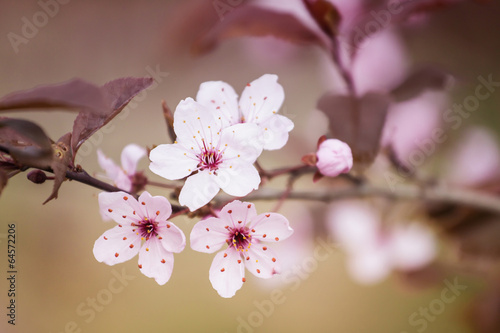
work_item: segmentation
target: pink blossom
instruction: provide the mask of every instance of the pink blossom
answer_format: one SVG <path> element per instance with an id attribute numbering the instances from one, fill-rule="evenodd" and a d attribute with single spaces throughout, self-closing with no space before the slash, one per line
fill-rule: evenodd
<path id="1" fill-rule="evenodd" d="M 128 144 L 123 150 L 121 156 L 121 167 L 116 165 L 112 160 L 104 155 L 100 149 L 97 150 L 99 164 L 106 173 L 107 177 L 112 180 L 116 187 L 128 192 L 132 191 L 134 186 L 134 178 L 138 175 L 144 177 L 141 172 L 140 174 L 136 172 L 137 165 L 140 159 L 146 155 L 146 150 L 143 148 L 135 144 Z"/>
<path id="2" fill-rule="evenodd" d="M 346 201 L 332 205 L 328 215 L 328 226 L 334 237 L 344 249 L 348 257 L 348 270 L 353 279 L 364 284 L 373 284 L 381 281 L 393 270 L 412 271 L 423 267 L 431 262 L 436 254 L 436 246 L 433 234 L 421 224 L 417 223 L 400 224 L 390 227 L 382 228 L 379 215 L 372 207 L 365 203 L 358 201 Z"/>
<path id="3" fill-rule="evenodd" d="M 174 129 L 178 140 L 173 144 L 162 144 L 153 149 L 150 153 L 150 170 L 164 178 L 172 180 L 181 179 L 188 176 L 179 196 L 179 202 L 193 211 L 207 204 L 221 189 L 230 195 L 243 196 L 258 188 L 260 181 L 260 176 L 253 164 L 262 151 L 262 145 L 256 141 L 259 131 L 257 125 L 252 123 L 244 124 L 238 124 L 228 127 L 223 125 L 222 114 L 215 114 L 193 99 L 189 98 L 180 102 L 174 114 Z"/>
<path id="4" fill-rule="evenodd" d="M 319 146 L 319 148 L 316 154 L 317 158 L 317 162 L 316 165 L 320 173 L 325 176 L 335 177 L 342 173 L 346 173 L 349 172 L 353 165 L 353 156 L 350 147 L 345 143 L 336 139 L 329 139 L 322 142 Z"/>
<path id="5" fill-rule="evenodd" d="M 158 284 L 163 285 L 169 280 L 172 273 L 174 262 L 173 253 L 180 253 L 185 248 L 185 237 L 182 231 L 172 223 L 167 220 L 172 211 L 170 204 L 165 197 L 157 196 L 152 197 L 148 192 L 143 192 L 138 200 L 124 192 L 103 192 L 98 195 L 101 214 L 105 215 L 115 221 L 118 225 L 104 233 L 96 240 L 93 251 L 96 259 L 109 265 L 113 265 L 127 261 L 139 253 L 139 268 L 143 274 L 154 279 Z"/>
<path id="6" fill-rule="evenodd" d="M 252 203 L 235 200 L 222 208 L 218 217 L 208 218 L 197 223 L 193 228 L 190 236 L 192 249 L 200 252 L 213 253 L 224 247 L 222 251 L 217 253 L 210 268 L 209 277 L 213 287 L 222 297 L 228 298 L 233 296 L 242 286 L 245 281 L 245 267 L 256 277 L 268 279 L 280 271 L 279 261 L 275 253 L 268 247 L 267 243 L 275 243 L 289 237 L 293 232 L 287 219 L 282 215 L 275 213 L 265 213 L 257 215 L 255 207 Z"/>
<path id="7" fill-rule="evenodd" d="M 288 133 L 293 129 L 294 125 L 292 121 L 286 117 L 278 114 L 284 100 L 284 91 L 281 85 L 277 82 L 278 78 L 276 75 L 266 74 L 246 85 L 239 100 L 238 96 L 232 87 L 227 83 L 220 81 L 211 81 L 202 83 L 199 90 L 196 98 L 197 102 L 208 108 L 222 119 L 223 126 L 228 126 L 240 123 L 252 123 L 257 125 L 260 131 L 256 137 L 266 150 L 274 150 L 282 148 L 286 143 L 288 139 Z"/>

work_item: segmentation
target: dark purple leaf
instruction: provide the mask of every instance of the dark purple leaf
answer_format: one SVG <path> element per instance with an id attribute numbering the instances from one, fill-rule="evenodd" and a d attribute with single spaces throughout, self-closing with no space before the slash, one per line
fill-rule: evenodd
<path id="1" fill-rule="evenodd" d="M 444 89 L 450 81 L 451 77 L 449 74 L 437 68 L 431 67 L 423 67 L 411 73 L 400 85 L 393 89 L 391 93 L 395 100 L 399 102 L 400 101 L 408 100 L 418 96 L 427 90 L 435 90 Z"/>
<path id="2" fill-rule="evenodd" d="M 51 166 L 50 166 L 54 174 L 54 182 L 53 189 L 51 194 L 48 198 L 43 204 L 47 203 L 47 202 L 58 197 L 58 191 L 62 183 L 66 178 L 66 173 L 69 169 L 69 166 L 72 160 L 71 141 L 71 133 L 67 133 L 58 140 L 53 146 L 53 152 L 54 150 Z"/>
<path id="3" fill-rule="evenodd" d="M 130 100 L 140 92 L 150 86 L 153 82 L 153 78 L 121 78 L 107 83 L 99 89 L 100 90 L 106 103 L 106 111 L 100 114 L 96 114 L 85 112 L 80 112 L 75 120 L 73 128 L 71 146 L 74 157 L 78 149 L 88 138 L 112 119 L 127 105 Z"/>
<path id="4" fill-rule="evenodd" d="M 18 162 L 18 163 L 41 168 L 48 167 L 52 157 L 52 141 L 38 125 L 28 120 L 4 118 L 0 118 L 0 148 Z"/>
<path id="5" fill-rule="evenodd" d="M 33 109 L 45 109 L 49 108 L 56 109 L 67 109 L 78 112 L 84 110 L 91 113 L 98 114 L 104 114 L 107 108 L 105 97 L 99 87 L 95 85 L 79 79 L 74 79 L 64 83 L 39 86 L 29 90 L 14 92 L 0 99 L 0 110 Z"/>
<path id="6" fill-rule="evenodd" d="M 223 20 L 216 25 L 197 41 L 193 47 L 193 51 L 198 54 L 205 53 L 214 49 L 219 43 L 225 39 L 246 36 L 272 36 L 292 42 L 302 44 L 315 44 L 327 49 L 327 45 L 317 33 L 306 26 L 297 18 L 293 15 L 287 13 L 283 13 L 255 6 L 243 6 L 234 10 L 226 15 Z"/>
<path id="7" fill-rule="evenodd" d="M 380 140 L 385 121 L 387 111 L 390 101 L 389 96 L 379 93 L 372 92 L 365 95 L 360 98 L 352 96 L 329 93 L 322 96 L 318 102 L 317 108 L 325 113 L 329 119 L 331 133 L 333 137 L 347 143 L 351 148 L 356 168 L 362 169 L 372 163 L 378 153 L 380 145 Z"/>
<path id="8" fill-rule="evenodd" d="M 338 32 L 338 27 L 340 23 L 341 19 L 341 15 L 335 6 L 335 5 L 328 1 L 324 0 L 302 0 L 310 14 L 321 29 L 324 32 L 330 37 L 336 36 Z"/>

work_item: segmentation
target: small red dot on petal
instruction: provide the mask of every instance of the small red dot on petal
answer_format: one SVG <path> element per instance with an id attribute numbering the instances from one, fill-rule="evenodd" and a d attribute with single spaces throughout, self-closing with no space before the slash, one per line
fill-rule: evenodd
<path id="1" fill-rule="evenodd" d="M 241 263 L 241 261 L 242 260 L 238 259 L 238 263 Z"/>
<path id="2" fill-rule="evenodd" d="M 269 218 L 270 216 L 270 214 L 266 214 L 265 216 Z"/>
<path id="3" fill-rule="evenodd" d="M 228 213 L 231 214 L 232 212 L 232 210 L 228 210 Z"/>
<path id="4" fill-rule="evenodd" d="M 227 257 L 227 253 L 224 253 L 223 257 L 226 258 Z"/>
<path id="5" fill-rule="evenodd" d="M 134 247 L 134 244 L 130 244 L 129 247 L 132 248 Z"/>
<path id="6" fill-rule="evenodd" d="M 166 262 L 164 258 L 163 260 L 162 258 L 161 263 L 165 263 Z"/>
<path id="7" fill-rule="evenodd" d="M 118 257 L 119 255 L 119 253 L 115 253 L 115 257 Z"/>
<path id="8" fill-rule="evenodd" d="M 251 229 L 251 231 L 255 233 L 255 229 Z"/>
<path id="9" fill-rule="evenodd" d="M 268 236 L 265 234 L 264 233 L 262 237 L 265 238 Z"/>
<path id="10" fill-rule="evenodd" d="M 160 240 L 164 239 L 160 236 L 158 236 L 158 239 Z"/>
<path id="11" fill-rule="evenodd" d="M 146 205 L 146 203 L 145 202 L 141 202 L 142 205 Z"/>
<path id="12" fill-rule="evenodd" d="M 264 246 L 263 249 L 265 252 L 267 249 L 267 247 Z"/>
<path id="13" fill-rule="evenodd" d="M 209 230 L 208 226 L 206 229 L 207 233 Z"/>
<path id="14" fill-rule="evenodd" d="M 139 269 L 142 269 L 142 265 L 140 264 L 138 265 Z"/>
<path id="15" fill-rule="evenodd" d="M 279 238 L 277 237 L 274 238 L 276 239 L 274 240 L 279 241 Z"/>
<path id="16" fill-rule="evenodd" d="M 128 237 L 123 237 L 123 240 L 126 240 L 127 238 Z"/>
<path id="17" fill-rule="evenodd" d="M 248 256 L 247 255 L 246 260 L 249 260 L 251 258 Z"/>
<path id="18" fill-rule="evenodd" d="M 248 204 L 247 208 L 251 208 L 251 204 Z"/>
<path id="19" fill-rule="evenodd" d="M 272 261 L 275 262 L 276 262 L 276 258 L 272 258 Z"/>
<path id="20" fill-rule="evenodd" d="M 244 276 L 242 279 L 242 282 L 246 282 L 246 278 Z"/>
<path id="21" fill-rule="evenodd" d="M 120 224 L 117 226 L 122 227 L 122 225 Z"/>
<path id="22" fill-rule="evenodd" d="M 104 238 L 105 240 L 109 240 L 108 239 L 105 235 Z"/>
<path id="23" fill-rule="evenodd" d="M 229 227 L 230 226 L 225 226 L 225 229 L 228 229 Z"/>
<path id="24" fill-rule="evenodd" d="M 225 268 L 223 268 L 222 267 L 221 272 L 224 272 L 225 270 Z"/>
<path id="25" fill-rule="evenodd" d="M 169 228 L 172 227 L 168 224 L 166 225 L 168 229 Z"/>
<path id="26" fill-rule="evenodd" d="M 126 215 L 122 215 L 122 218 L 126 218 Z"/>
<path id="27" fill-rule="evenodd" d="M 258 272 L 256 273 L 260 273 L 260 270 L 259 269 L 255 270 Z"/>
<path id="28" fill-rule="evenodd" d="M 160 213 L 160 211 L 156 211 L 156 212 L 157 217 Z"/>
<path id="29" fill-rule="evenodd" d="M 239 224 L 243 223 L 241 222 L 243 221 L 238 221 Z"/>
<path id="30" fill-rule="evenodd" d="M 112 209 L 108 209 L 108 213 L 109 211 L 110 213 L 114 211 Z"/>
<path id="31" fill-rule="evenodd" d="M 123 198 L 125 201 L 129 199 L 127 198 L 129 197 L 125 196 Z"/>
<path id="32" fill-rule="evenodd" d="M 209 249 L 210 249 L 209 245 L 206 245 L 206 248 Z"/>

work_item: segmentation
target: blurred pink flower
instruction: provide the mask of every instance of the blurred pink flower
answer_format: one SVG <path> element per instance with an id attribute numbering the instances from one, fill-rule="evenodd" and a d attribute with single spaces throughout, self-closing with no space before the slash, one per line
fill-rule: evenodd
<path id="1" fill-rule="evenodd" d="M 104 233 L 96 240 L 93 251 L 95 257 L 99 262 L 103 262 L 109 265 L 113 265 L 127 261 L 139 253 L 139 268 L 143 274 L 154 279 L 158 284 L 163 285 L 169 280 L 172 273 L 174 262 L 173 253 L 180 253 L 185 248 L 185 237 L 182 231 L 172 223 L 167 220 L 172 211 L 170 204 L 165 197 L 157 196 L 153 197 L 147 192 L 143 192 L 138 200 L 124 192 L 103 192 L 99 194 L 100 213 L 114 220 L 118 225 Z M 142 240 L 146 241 L 141 246 Z"/>
<path id="2" fill-rule="evenodd" d="M 483 128 L 475 127 L 467 130 L 461 137 L 457 143 L 448 164 L 446 177 L 453 183 L 466 186 L 481 186 L 493 180 L 498 180 L 500 177 L 500 153 L 497 138 L 490 132 Z"/>
<path id="3" fill-rule="evenodd" d="M 210 269 L 209 277 L 213 287 L 222 297 L 228 298 L 233 296 L 242 286 L 245 281 L 245 267 L 253 274 L 260 278 L 269 278 L 280 271 L 279 262 L 274 252 L 266 246 L 266 242 L 274 243 L 288 238 L 293 232 L 287 219 L 282 215 L 275 213 L 265 213 L 257 215 L 254 204 L 235 200 L 222 208 L 218 218 L 214 217 L 200 221 L 193 227 L 190 237 L 192 250 L 213 254 L 227 244 L 225 249 L 216 254 Z"/>
<path id="4" fill-rule="evenodd" d="M 260 131 L 255 123 L 238 124 L 227 127 L 228 123 L 223 121 L 225 109 L 220 110 L 219 114 L 212 112 L 205 106 L 195 101 L 191 97 L 179 103 L 174 114 L 174 129 L 178 140 L 173 144 L 162 144 L 153 149 L 150 153 L 150 170 L 155 173 L 167 179 L 174 180 L 187 177 L 179 196 L 179 202 L 193 211 L 207 204 L 221 189 L 232 196 L 245 196 L 253 190 L 258 188 L 261 180 L 258 172 L 253 164 L 262 151 L 262 145 L 256 141 Z M 228 104 L 233 105 L 228 98 Z"/>
<path id="5" fill-rule="evenodd" d="M 136 170 L 139 160 L 144 157 L 147 153 L 145 149 L 135 144 L 128 144 L 123 150 L 121 156 L 121 167 L 116 165 L 110 158 L 106 157 L 100 149 L 97 150 L 98 162 L 101 168 L 106 172 L 106 176 L 111 180 L 112 180 L 116 187 L 128 192 L 133 190 L 136 174 L 137 176 Z M 138 178 L 142 178 L 144 177 L 141 172 Z"/>
<path id="6" fill-rule="evenodd" d="M 320 173 L 325 176 L 335 177 L 342 173 L 348 173 L 353 165 L 353 156 L 350 147 L 345 143 L 336 139 L 327 139 L 320 144 L 316 154 L 317 158 L 317 162 L 316 165 Z"/>
<path id="7" fill-rule="evenodd" d="M 434 259 L 436 252 L 435 238 L 431 232 L 420 224 L 415 223 L 395 226 L 389 229 L 382 229 L 378 214 L 368 204 L 358 201 L 344 201 L 331 206 L 328 216 L 328 225 L 333 236 L 345 250 L 348 257 L 348 270 L 353 279 L 363 284 L 373 284 L 381 281 L 393 270 L 409 271 L 416 270 L 428 264 Z"/>
<path id="8" fill-rule="evenodd" d="M 277 82 L 278 78 L 276 75 L 266 74 L 246 85 L 239 100 L 238 96 L 232 87 L 227 83 L 220 81 L 211 81 L 202 83 L 199 90 L 196 98 L 197 102 L 208 108 L 221 119 L 224 128 L 225 127 L 240 123 L 254 123 L 259 127 L 260 132 L 256 138 L 262 143 L 264 149 L 269 150 L 274 150 L 282 148 L 286 143 L 288 139 L 288 133 L 293 129 L 294 125 L 292 121 L 286 117 L 278 114 L 284 100 L 284 91 L 281 85 Z"/>

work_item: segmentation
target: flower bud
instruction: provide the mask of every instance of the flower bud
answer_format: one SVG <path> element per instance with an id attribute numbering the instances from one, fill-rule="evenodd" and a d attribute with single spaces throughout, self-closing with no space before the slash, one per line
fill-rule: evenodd
<path id="1" fill-rule="evenodd" d="M 324 176 L 335 177 L 342 173 L 346 173 L 349 172 L 353 165 L 353 159 L 350 147 L 345 143 L 336 139 L 328 139 L 321 143 L 316 154 L 318 160 L 316 165 L 320 173 L 324 175 Z"/>
<path id="2" fill-rule="evenodd" d="M 27 178 L 31 181 L 36 184 L 41 184 L 45 182 L 47 178 L 46 174 L 42 171 L 37 169 L 38 170 L 34 170 L 28 173 Z"/>

